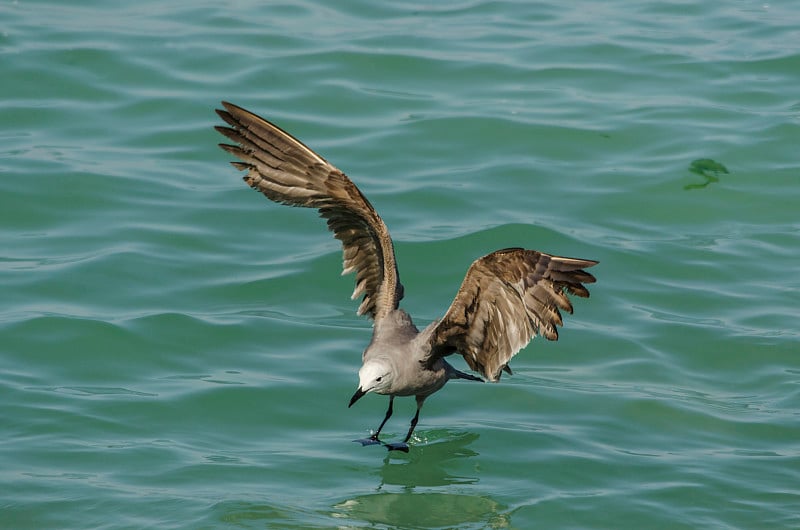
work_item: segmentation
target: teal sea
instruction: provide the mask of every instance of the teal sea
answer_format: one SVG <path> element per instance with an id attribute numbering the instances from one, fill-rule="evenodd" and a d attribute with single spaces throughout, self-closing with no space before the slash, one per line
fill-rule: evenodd
<path id="1" fill-rule="evenodd" d="M 797 529 L 800 521 L 800 4 L 790 0 L 545 2 L 472 0 L 439 2 L 188 2 L 71 2 L 13 0 L 0 2 L 0 529 L 242 528 L 513 529 Z M 511 362 L 515 374 L 494 385 L 455 381 L 427 401 L 408 455 L 352 443 L 378 427 L 388 400 L 371 394 L 347 409 L 372 325 L 355 314 L 352 276 L 341 276 L 341 250 L 314 211 L 277 206 L 246 187 L 213 129 L 221 99 L 249 108 L 291 132 L 349 175 L 381 213 L 394 238 L 405 295 L 404 305 L 420 327 L 444 314 L 472 260 L 498 248 L 517 246 L 599 261 L 590 299 L 577 299 L 556 343 L 537 338 Z M 414 412 L 413 399 L 399 399 L 384 436 L 401 439 Z"/>

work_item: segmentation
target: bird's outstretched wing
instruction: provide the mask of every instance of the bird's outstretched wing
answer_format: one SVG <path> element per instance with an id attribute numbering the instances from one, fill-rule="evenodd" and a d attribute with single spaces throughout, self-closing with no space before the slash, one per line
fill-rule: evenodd
<path id="1" fill-rule="evenodd" d="M 437 358 L 457 352 L 463 356 L 470 367 L 492 381 L 498 381 L 502 370 L 510 371 L 507 362 L 538 334 L 550 340 L 558 340 L 557 326 L 562 325 L 560 309 L 572 313 L 572 305 L 566 293 L 588 298 L 589 292 L 583 284 L 595 282 L 595 277 L 582 269 L 597 265 L 596 261 L 553 256 L 533 250 L 512 248 L 496 251 L 477 260 L 471 265 L 459 290 L 447 312 L 432 332 L 430 362 Z"/>
<path id="2" fill-rule="evenodd" d="M 224 110 L 217 110 L 218 115 L 231 127 L 217 126 L 216 130 L 235 143 L 219 145 L 241 161 L 231 163 L 238 169 L 248 171 L 243 180 L 272 200 L 287 205 L 317 208 L 343 247 L 343 274 L 356 272 L 356 285 L 352 298 L 364 295 L 357 314 L 365 314 L 376 320 L 397 307 L 404 293 L 397 270 L 392 240 L 383 221 L 366 198 L 347 176 L 288 133 L 264 119 L 231 103 L 223 102 Z"/>

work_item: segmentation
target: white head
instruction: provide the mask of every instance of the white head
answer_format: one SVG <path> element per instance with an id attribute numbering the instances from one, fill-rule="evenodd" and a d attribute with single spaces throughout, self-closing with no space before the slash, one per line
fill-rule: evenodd
<path id="1" fill-rule="evenodd" d="M 350 402 L 349 407 L 364 395 L 370 392 L 385 393 L 391 385 L 392 381 L 392 372 L 390 364 L 384 360 L 372 359 L 365 362 L 359 371 L 359 387 Z"/>

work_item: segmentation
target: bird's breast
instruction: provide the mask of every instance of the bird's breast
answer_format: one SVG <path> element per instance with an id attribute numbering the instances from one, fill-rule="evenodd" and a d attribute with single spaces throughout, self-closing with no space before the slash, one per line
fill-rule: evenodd
<path id="1" fill-rule="evenodd" d="M 399 396 L 427 396 L 441 389 L 447 381 L 447 375 L 444 366 L 438 363 L 430 369 L 424 367 L 422 363 L 416 361 L 408 364 L 402 372 L 402 375 L 396 379 L 396 385 L 393 389 L 392 394 Z"/>

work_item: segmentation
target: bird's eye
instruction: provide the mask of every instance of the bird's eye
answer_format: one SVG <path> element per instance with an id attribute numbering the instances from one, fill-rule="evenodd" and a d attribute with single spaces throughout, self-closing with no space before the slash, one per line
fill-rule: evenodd
<path id="1" fill-rule="evenodd" d="M 376 380 L 376 382 L 381 382 L 382 378 L 382 375 L 381 377 L 377 377 Z"/>

